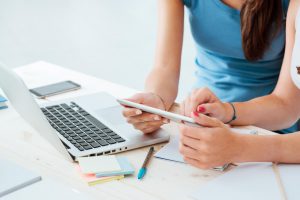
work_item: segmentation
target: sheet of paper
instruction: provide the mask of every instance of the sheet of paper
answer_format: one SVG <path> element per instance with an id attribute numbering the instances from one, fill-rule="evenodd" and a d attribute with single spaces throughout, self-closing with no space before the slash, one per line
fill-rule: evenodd
<path id="1" fill-rule="evenodd" d="M 179 136 L 171 136 L 170 140 L 171 141 L 167 144 L 155 154 L 156 159 L 157 158 L 169 160 L 177 162 L 184 162 L 182 155 L 179 152 Z M 242 134 L 255 134 L 258 133 L 254 130 L 242 129 L 232 128 L 233 131 Z"/>
<path id="2" fill-rule="evenodd" d="M 283 184 L 284 190 L 286 194 L 288 200 L 298 200 L 300 196 L 299 183 L 300 185 L 300 165 L 292 164 L 279 164 L 278 167 L 281 179 Z"/>
<path id="3" fill-rule="evenodd" d="M 268 199 L 277 200 L 281 200 L 281 196 L 274 172 L 272 168 L 272 163 L 248 163 L 239 166 L 209 182 L 203 186 L 199 186 L 198 190 L 188 195 L 192 198 L 198 200 L 231 200 L 235 199 L 252 200 L 264 200 Z"/>
<path id="4" fill-rule="evenodd" d="M 87 174 L 94 174 L 100 172 L 113 172 L 122 170 L 115 156 L 113 155 L 109 155 L 111 156 L 102 156 L 86 157 L 82 157 L 78 158 L 78 160 L 82 173 Z"/>

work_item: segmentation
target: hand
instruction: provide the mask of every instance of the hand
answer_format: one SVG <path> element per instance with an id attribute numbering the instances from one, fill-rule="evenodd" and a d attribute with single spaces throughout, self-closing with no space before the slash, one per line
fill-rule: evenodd
<path id="1" fill-rule="evenodd" d="M 135 128 L 136 129 L 140 130 L 145 133 L 150 133 L 158 129 L 164 124 L 169 123 L 169 120 L 154 114 L 147 113 L 135 108 L 125 107 L 123 110 L 123 114 L 126 118 L 128 123 L 132 124 Z M 157 108 L 164 110 L 165 110 L 165 106 L 160 97 L 152 93 L 138 93 L 128 99 L 127 100 L 138 103 Z"/>
<path id="2" fill-rule="evenodd" d="M 185 125 L 180 125 L 180 130 L 181 134 L 179 147 L 180 151 L 184 158 L 185 162 L 199 168 L 203 169 L 207 169 L 223 165 L 229 163 L 235 162 L 237 158 L 242 151 L 242 146 L 238 134 L 234 133 L 224 124 L 216 118 L 212 118 L 202 114 L 194 113 L 193 112 L 192 116 L 195 121 L 199 124 L 205 127 L 192 127 Z"/>
<path id="3" fill-rule="evenodd" d="M 224 103 L 219 100 L 212 91 L 207 88 L 202 88 L 200 89 L 196 89 L 182 102 L 180 106 L 181 114 L 187 116 L 192 116 L 190 115 L 192 112 L 196 112 L 204 114 L 208 116 L 216 118 L 220 120 L 225 123 L 229 121 L 232 118 L 233 114 L 233 110 L 231 106 L 227 103 Z"/>

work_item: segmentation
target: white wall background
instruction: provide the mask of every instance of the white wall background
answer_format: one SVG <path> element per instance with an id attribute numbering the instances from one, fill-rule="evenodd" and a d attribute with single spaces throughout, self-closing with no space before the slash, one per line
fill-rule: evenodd
<path id="1" fill-rule="evenodd" d="M 0 0 L 0 61 L 6 63 L 10 68 L 30 63 L 39 60 L 43 60 L 76 70 L 131 87 L 142 90 L 145 78 L 152 66 L 155 46 L 157 17 L 157 0 L 25 0 Z M 194 48 L 189 29 L 187 19 L 186 26 L 183 55 L 180 90 L 178 99 L 180 102 L 193 85 L 194 57 Z"/>

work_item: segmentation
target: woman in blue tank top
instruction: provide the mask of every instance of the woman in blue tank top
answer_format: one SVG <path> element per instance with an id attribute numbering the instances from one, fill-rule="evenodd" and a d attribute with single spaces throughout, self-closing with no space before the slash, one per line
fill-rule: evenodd
<path id="1" fill-rule="evenodd" d="M 145 92 L 134 95 L 130 100 L 140 103 L 167 110 L 171 107 L 177 95 L 180 67 L 183 34 L 184 12 L 184 6 L 188 14 L 196 49 L 196 56 L 195 60 L 197 80 L 193 88 L 209 87 L 222 101 L 229 102 L 244 101 L 271 93 L 276 85 L 282 63 L 285 44 L 285 18 L 288 6 L 290 0 L 173 0 L 159 0 L 159 16 L 158 39 L 154 66 L 146 81 Z M 125 108 L 123 114 L 134 127 L 146 133 L 152 132 L 169 121 L 158 116 L 145 113 L 135 109 Z M 296 126 L 282 132 L 296 131 Z"/>

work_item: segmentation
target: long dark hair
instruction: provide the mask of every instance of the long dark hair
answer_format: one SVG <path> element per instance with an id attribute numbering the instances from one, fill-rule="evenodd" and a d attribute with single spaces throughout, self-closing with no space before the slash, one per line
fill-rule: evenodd
<path id="1" fill-rule="evenodd" d="M 242 45 L 244 52 L 244 54 L 247 60 L 254 61 L 261 59 L 264 55 L 264 53 L 268 48 L 273 37 L 277 34 L 280 29 L 282 25 L 283 12 L 282 5 L 282 0 L 247 0 L 242 7 L 240 15 L 241 20 Z"/>

